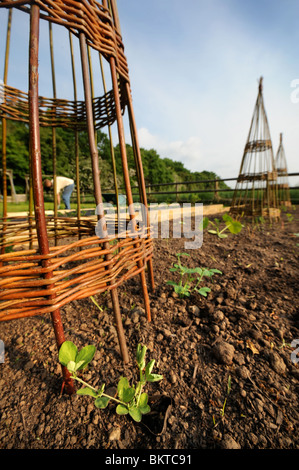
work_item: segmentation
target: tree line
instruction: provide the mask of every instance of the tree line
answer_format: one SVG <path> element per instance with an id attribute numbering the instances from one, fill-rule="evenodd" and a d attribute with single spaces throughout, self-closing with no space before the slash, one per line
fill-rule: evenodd
<path id="1" fill-rule="evenodd" d="M 187 169 L 182 162 L 176 161 L 171 158 L 161 158 L 155 149 L 148 150 L 140 148 L 143 165 L 145 185 L 155 185 L 165 183 L 189 182 L 216 179 L 217 175 L 213 172 L 207 171 L 197 171 L 193 172 Z M 25 176 L 29 174 L 29 129 L 28 124 L 15 121 L 7 120 L 7 169 L 13 170 L 15 188 L 17 193 L 24 193 L 26 184 Z M 72 129 L 56 128 L 56 174 L 76 179 L 75 149 L 75 134 Z M 108 135 L 98 129 L 96 133 L 96 138 L 99 156 L 99 164 L 101 172 L 101 182 L 103 191 L 114 188 L 114 182 L 110 143 Z M 78 136 L 79 144 L 80 193 L 88 194 L 93 192 L 92 169 L 87 132 L 79 132 Z M 52 128 L 46 127 L 40 127 L 40 136 L 43 175 L 53 175 L 53 143 Z M 129 171 L 132 187 L 137 186 L 137 177 L 133 149 L 131 145 L 126 144 Z M 118 186 L 123 187 L 122 165 L 119 144 L 113 147 L 114 152 Z M 201 185 L 201 189 L 210 189 L 214 187 L 213 183 L 207 183 Z M 219 189 L 227 187 L 225 183 L 219 181 Z M 2 130 L 0 136 L 0 142 L 2 150 Z M 184 186 L 180 184 L 179 189 L 184 191 Z M 192 190 L 192 185 L 187 187 Z"/>

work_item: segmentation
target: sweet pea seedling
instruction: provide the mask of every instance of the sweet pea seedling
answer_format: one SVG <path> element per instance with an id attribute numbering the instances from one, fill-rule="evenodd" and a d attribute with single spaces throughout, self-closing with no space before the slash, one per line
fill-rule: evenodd
<path id="1" fill-rule="evenodd" d="M 222 218 L 225 223 L 225 227 L 221 230 L 220 229 L 220 220 L 217 218 L 214 219 L 214 221 L 210 221 L 207 217 L 204 218 L 203 223 L 203 228 L 207 228 L 209 224 L 214 225 L 215 229 L 208 230 L 209 233 L 217 235 L 220 238 L 226 238 L 228 234 L 222 233 L 227 230 L 228 230 L 233 234 L 237 234 L 241 231 L 243 226 L 239 221 L 235 220 L 230 216 L 227 214 L 223 214 Z"/>
<path id="2" fill-rule="evenodd" d="M 117 392 L 118 398 L 116 398 L 104 393 L 105 387 L 105 383 L 98 389 L 94 388 L 79 377 L 76 372 L 83 370 L 93 358 L 95 353 L 95 347 L 91 345 L 85 347 L 78 353 L 77 348 L 71 341 L 65 341 L 62 345 L 59 351 L 59 361 L 70 371 L 72 379 L 73 378 L 85 386 L 77 391 L 77 395 L 85 395 L 92 396 L 95 400 L 95 406 L 100 409 L 106 408 L 111 399 L 117 403 L 116 413 L 120 415 L 125 415 L 129 414 L 136 422 L 140 422 L 143 414 L 147 414 L 150 410 L 148 403 L 148 394 L 142 391 L 147 382 L 157 382 L 164 378 L 162 375 L 152 373 L 155 362 L 154 358 L 146 365 L 145 358 L 147 348 L 139 344 L 137 348 L 136 359 L 139 370 L 139 380 L 136 387 L 130 386 L 127 377 L 120 377 L 117 387 Z"/>
<path id="3" fill-rule="evenodd" d="M 174 267 L 169 269 L 172 272 L 176 272 L 180 275 L 178 283 L 171 281 L 167 281 L 167 285 L 172 285 L 176 293 L 182 298 L 186 296 L 189 297 L 192 292 L 196 292 L 206 297 L 208 292 L 210 292 L 211 289 L 207 287 L 198 287 L 204 276 L 208 277 L 212 277 L 215 273 L 222 274 L 222 272 L 217 269 L 199 268 L 201 267 L 191 268 L 187 268 L 181 264 L 181 256 L 189 256 L 189 253 L 177 253 L 178 263 L 174 263 Z"/>

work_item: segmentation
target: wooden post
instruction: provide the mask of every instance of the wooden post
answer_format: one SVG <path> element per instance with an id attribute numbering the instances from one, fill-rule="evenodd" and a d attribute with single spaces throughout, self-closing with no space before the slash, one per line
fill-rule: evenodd
<path id="1" fill-rule="evenodd" d="M 3 237 L 6 230 L 7 206 L 7 168 L 6 149 L 7 127 L 6 118 L 2 118 L 2 181 L 3 209 L 3 218 L 2 233 L 1 237 Z M 6 47 L 5 56 L 4 73 L 3 82 L 6 86 L 8 71 L 8 64 L 10 44 L 11 27 L 12 15 L 12 9 L 10 9 L 8 15 L 8 19 L 6 41 Z M 1 254 L 5 254 L 5 248 L 3 245 L 1 249 Z"/>
<path id="2" fill-rule="evenodd" d="M 97 206 L 103 203 L 100 180 L 100 175 L 98 157 L 98 152 L 96 146 L 93 119 L 93 115 L 89 75 L 87 49 L 86 41 L 84 33 L 80 33 L 79 37 L 82 67 L 83 81 L 85 98 L 87 122 L 87 126 L 90 150 L 92 162 L 95 201 Z M 116 288 L 111 288 L 111 298 L 113 305 L 114 315 L 120 348 L 124 363 L 129 362 L 129 358 L 127 348 L 122 322 L 117 291 Z M 109 242 L 104 242 L 104 246 L 107 250 L 109 247 Z M 112 255 L 107 255 L 106 259 L 108 259 Z"/>
<path id="3" fill-rule="evenodd" d="M 135 221 L 135 214 L 133 206 L 133 201 L 131 187 L 128 170 L 126 147 L 120 101 L 118 80 L 115 61 L 115 57 L 110 57 L 110 66 L 113 88 L 115 102 L 117 126 L 118 130 L 119 142 L 124 177 L 128 206 L 131 208 L 130 215 L 131 220 Z M 151 317 L 148 292 L 146 282 L 144 270 L 142 270 L 140 276 L 146 313 L 148 321 L 151 321 Z M 120 34 L 120 27 L 116 5 L 114 1 L 110 1 L 111 9 L 116 27 Z M 129 112 L 131 119 L 131 125 L 134 124 L 133 119 L 134 118 L 131 97 L 128 83 L 125 83 L 129 105 Z M 134 130 L 133 137 L 133 145 L 137 143 L 137 134 L 135 125 L 131 128 Z M 146 194 L 143 180 L 142 196 L 146 203 Z M 139 166 L 138 170 L 141 175 L 142 167 L 140 165 L 141 159 L 139 153 L 138 160 Z M 154 288 L 153 273 L 151 266 L 150 275 L 153 289 Z M 103 0 L 103 6 L 108 8 L 107 0 Z M 142 268 L 142 261 L 139 261 L 138 265 Z M 143 172 L 142 174 L 142 180 L 143 178 Z"/>
<path id="4" fill-rule="evenodd" d="M 216 178 L 215 183 L 215 191 L 214 196 L 216 200 L 219 200 L 219 196 L 218 192 L 219 188 L 219 183 L 218 178 Z"/>
<path id="5" fill-rule="evenodd" d="M 40 144 L 39 119 L 38 82 L 38 62 L 39 40 L 39 7 L 35 4 L 31 4 L 30 25 L 29 65 L 29 126 L 31 157 L 31 163 L 33 186 L 34 203 L 39 250 L 42 255 L 47 255 L 49 251 L 44 204 L 42 176 Z M 58 351 L 65 339 L 59 308 L 51 314 Z M 62 366 L 63 378 L 64 376 L 65 389 L 68 394 L 75 393 L 74 384 L 66 367 Z M 49 267 L 49 261 L 46 259 L 42 261 L 44 267 Z M 45 276 L 47 280 L 52 277 L 52 272 L 48 272 Z"/>
<path id="6" fill-rule="evenodd" d="M 77 200 L 77 215 L 79 232 L 78 233 L 78 238 L 81 238 L 80 222 L 81 216 L 81 209 L 80 186 L 80 180 L 79 157 L 79 135 L 77 127 L 75 130 L 75 151 L 76 173 L 76 178 Z M 74 56 L 73 49 L 72 34 L 73 33 L 69 32 L 69 37 L 71 57 L 72 70 L 73 82 L 74 95 L 74 99 L 76 106 L 76 115 L 77 113 L 77 90 L 75 70 Z"/>
<path id="7" fill-rule="evenodd" d="M 52 130 L 52 149 L 53 171 L 53 181 L 54 203 L 54 221 L 55 243 L 56 246 L 58 242 L 57 229 L 58 202 L 57 199 L 57 170 L 56 172 L 57 164 L 56 138 L 56 129 L 53 125 Z M 54 60 L 53 43 L 52 24 L 53 23 L 49 22 L 49 37 L 50 47 L 51 67 L 52 77 L 53 97 L 56 101 L 56 84 L 55 73 Z"/>

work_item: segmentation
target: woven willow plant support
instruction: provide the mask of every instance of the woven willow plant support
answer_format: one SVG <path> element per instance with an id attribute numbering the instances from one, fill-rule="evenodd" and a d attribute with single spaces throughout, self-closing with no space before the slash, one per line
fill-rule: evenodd
<path id="1" fill-rule="evenodd" d="M 254 219 L 258 217 L 264 217 L 272 219 L 277 219 L 280 215 L 277 199 L 277 172 L 275 168 L 272 145 L 267 116 L 264 107 L 262 78 L 260 78 L 257 98 L 246 145 L 244 151 L 239 174 L 235 189 L 230 212 L 237 217 L 250 217 Z"/>
<path id="2" fill-rule="evenodd" d="M 277 186 L 278 190 L 278 201 L 279 207 L 283 208 L 283 207 L 287 208 L 292 206 L 291 202 L 289 185 L 288 176 L 288 171 L 287 164 L 284 147 L 283 142 L 283 135 L 281 132 L 280 137 L 280 141 L 275 160 L 278 178 Z"/>
<path id="3" fill-rule="evenodd" d="M 28 218 L 7 217 L 7 182 L 3 177 L 3 216 L 1 220 L 0 259 L 0 321 L 17 319 L 42 314 L 51 314 L 58 349 L 65 340 L 60 309 L 73 299 L 82 299 L 106 291 L 110 292 L 113 306 L 114 316 L 123 362 L 128 362 L 127 346 L 123 329 L 117 289 L 124 281 L 139 274 L 147 318 L 151 320 L 148 292 L 145 274 L 147 269 L 150 285 L 154 290 L 154 282 L 152 262 L 153 246 L 149 228 L 141 237 L 136 223 L 126 150 L 124 133 L 123 114 L 127 109 L 139 188 L 140 200 L 147 208 L 147 203 L 142 165 L 132 103 L 128 68 L 121 36 L 117 9 L 115 0 L 48 1 L 0 0 L 0 8 L 8 8 L 8 19 L 3 83 L 0 90 L 1 94 L 0 115 L 2 119 L 2 164 L 3 176 L 7 171 L 6 161 L 7 119 L 29 123 L 30 147 L 29 178 L 30 194 Z M 116 221 L 116 234 L 102 239 L 95 235 L 95 227 L 103 215 L 93 218 L 83 218 L 80 211 L 79 156 L 78 132 L 87 131 L 92 165 L 95 207 L 103 203 L 101 187 L 99 161 L 95 130 L 107 126 L 111 138 L 111 126 L 115 123 L 117 127 L 127 205 L 131 208 L 129 215 L 131 229 L 119 232 L 120 222 Z M 77 203 L 77 217 L 59 217 L 56 198 L 54 198 L 54 215 L 47 218 L 44 208 L 43 181 L 40 142 L 40 126 L 52 127 L 53 147 L 53 168 L 54 190 L 56 183 L 56 127 L 72 129 L 75 134 L 75 152 Z M 29 61 L 28 68 L 29 83 L 28 92 L 15 89 L 7 83 L 12 15 L 16 8 L 30 15 Z M 74 100 L 57 99 L 52 27 L 52 23 L 68 29 L 73 78 Z M 48 21 L 53 97 L 41 97 L 38 93 L 38 74 L 40 21 Z M 98 52 L 102 72 L 103 96 L 95 97 L 93 89 L 93 74 L 90 49 Z M 83 101 L 77 100 L 77 93 L 73 44 L 76 39 L 79 45 L 84 97 Z M 65 388 L 68 393 L 74 393 L 74 385 L 67 370 L 62 367 Z M 107 92 L 102 60 L 108 64 L 111 76 L 112 89 Z M 116 196 L 118 192 L 112 141 L 111 152 Z"/>

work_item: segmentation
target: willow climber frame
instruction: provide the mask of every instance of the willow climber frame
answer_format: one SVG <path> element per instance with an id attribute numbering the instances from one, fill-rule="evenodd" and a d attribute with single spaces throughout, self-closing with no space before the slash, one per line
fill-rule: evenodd
<path id="1" fill-rule="evenodd" d="M 81 217 L 80 203 L 79 143 L 77 134 L 81 131 L 87 132 L 92 165 L 95 208 L 103 202 L 100 177 L 99 159 L 95 131 L 107 126 L 111 142 L 110 148 L 114 174 L 116 200 L 118 201 L 118 190 L 111 132 L 111 125 L 116 124 L 127 205 L 134 208 L 126 150 L 123 119 L 126 111 L 130 130 L 139 190 L 140 202 L 147 206 L 144 178 L 132 102 L 128 70 L 115 0 L 49 1 L 0 0 L 0 8 L 8 8 L 8 14 L 4 75 L 1 90 L 0 116 L 2 120 L 2 163 L 3 175 L 7 174 L 6 157 L 7 119 L 29 123 L 30 185 L 29 213 L 27 218 L 9 217 L 7 211 L 7 182 L 3 176 L 3 216 L 1 221 L 0 258 L 0 321 L 9 320 L 43 314 L 51 314 L 58 349 L 65 340 L 60 309 L 70 301 L 81 299 L 106 291 L 110 291 L 121 353 L 124 361 L 129 361 L 118 297 L 118 287 L 126 280 L 136 275 L 140 277 L 147 319 L 151 320 L 146 274 L 147 270 L 151 288 L 155 289 L 152 262 L 153 246 L 149 228 L 147 237 L 139 237 L 134 211 L 130 213 L 131 231 L 120 238 L 112 237 L 101 239 L 95 235 L 96 219 Z M 75 149 L 77 208 L 77 217 L 59 217 L 56 199 L 53 216 L 46 216 L 44 206 L 42 163 L 40 140 L 40 126 L 52 127 L 53 149 L 53 169 L 54 189 L 56 185 L 56 127 L 72 129 L 75 134 Z M 8 73 L 11 24 L 15 8 L 30 15 L 29 54 L 28 74 L 29 80 L 28 93 L 9 86 L 7 82 Z M 57 98 L 52 23 L 68 29 L 72 65 L 74 97 L 72 101 Z M 48 21 L 53 98 L 46 98 L 39 95 L 39 50 L 41 21 Z M 93 82 L 94 78 L 90 56 L 91 49 L 97 52 L 101 66 L 104 96 L 94 97 Z M 78 40 L 84 95 L 84 100 L 78 101 L 74 62 L 73 43 Z M 108 65 L 111 76 L 112 89 L 107 91 L 103 67 L 103 59 Z M 74 386 L 67 370 L 62 367 L 67 393 L 73 393 Z"/>
<path id="2" fill-rule="evenodd" d="M 288 171 L 286 157 L 283 142 L 283 135 L 284 134 L 280 133 L 280 137 L 279 146 L 276 155 L 275 162 L 278 178 L 277 182 L 278 198 L 278 203 L 280 208 L 288 208 L 292 207 L 289 184 L 288 179 Z"/>
<path id="3" fill-rule="evenodd" d="M 230 210 L 231 214 L 237 217 L 248 217 L 254 220 L 261 217 L 273 220 L 280 218 L 280 211 L 278 206 L 277 191 L 277 176 L 268 121 L 265 109 L 263 95 L 263 77 L 259 79 L 258 94 L 254 109 L 252 120 L 246 144 L 244 150 L 239 173 Z"/>

